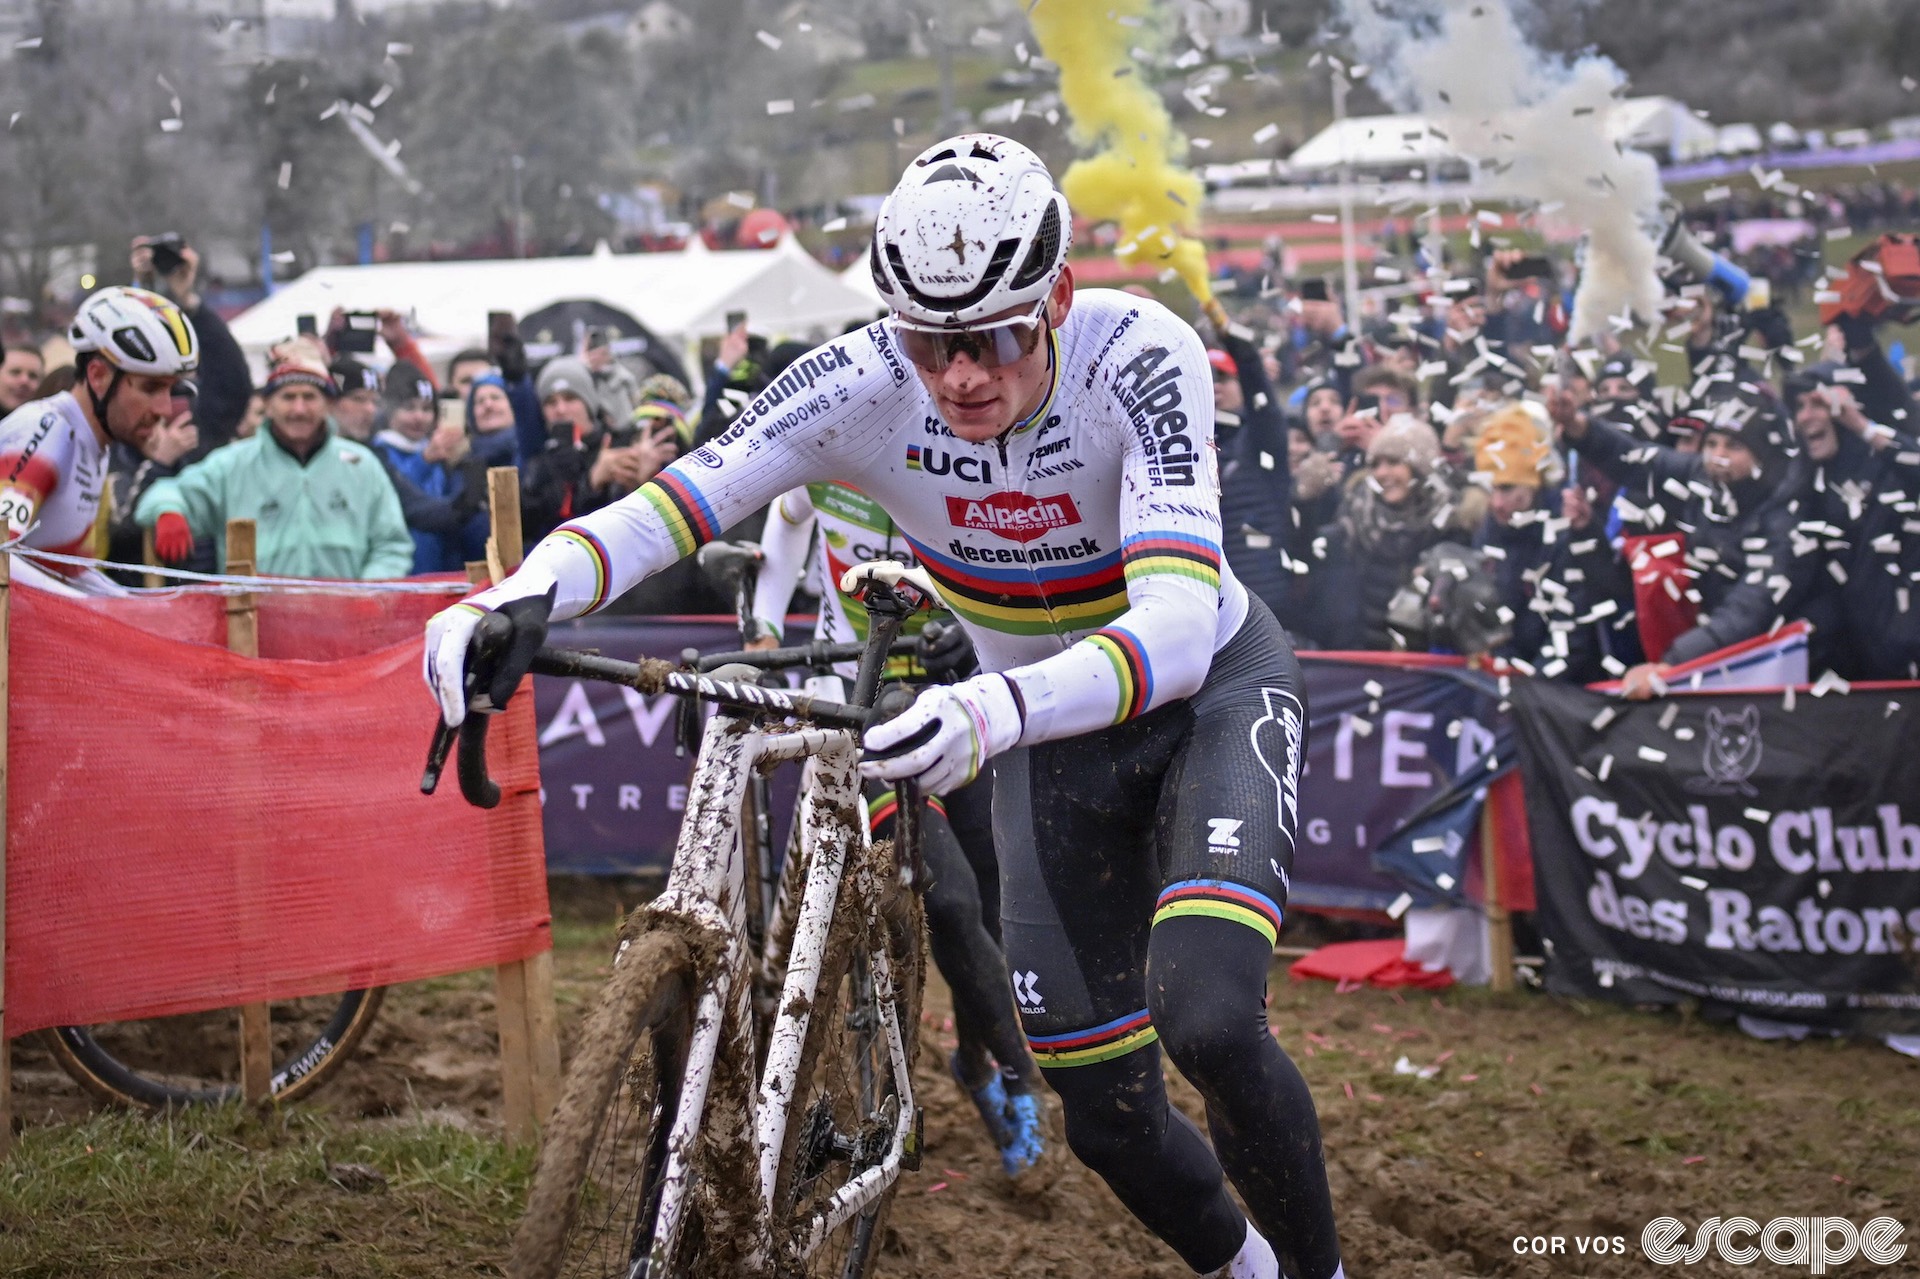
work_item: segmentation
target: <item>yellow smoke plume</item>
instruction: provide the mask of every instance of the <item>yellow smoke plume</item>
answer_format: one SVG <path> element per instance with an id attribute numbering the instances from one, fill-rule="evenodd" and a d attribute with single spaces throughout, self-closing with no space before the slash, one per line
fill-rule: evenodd
<path id="1" fill-rule="evenodd" d="M 1118 224 L 1122 235 L 1115 254 L 1124 262 L 1159 262 L 1175 270 L 1203 305 L 1212 299 L 1204 244 L 1196 238 L 1203 190 L 1200 180 L 1179 162 L 1186 146 L 1157 92 L 1144 81 L 1131 50 L 1146 37 L 1153 0 L 1036 0 L 1028 19 L 1045 56 L 1060 67 L 1060 93 L 1071 120 L 1071 136 L 1078 147 L 1098 149 L 1071 165 L 1060 185 L 1077 215 Z"/>

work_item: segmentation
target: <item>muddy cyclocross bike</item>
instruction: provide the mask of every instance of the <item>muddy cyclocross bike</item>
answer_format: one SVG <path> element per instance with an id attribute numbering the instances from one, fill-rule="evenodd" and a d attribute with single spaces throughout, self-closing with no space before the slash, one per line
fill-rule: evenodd
<path id="1" fill-rule="evenodd" d="M 716 704 L 699 749 L 667 888 L 625 924 L 608 984 L 587 1022 L 549 1127 L 507 1271 L 518 1279 L 603 1275 L 650 1279 L 703 1274 L 861 1278 L 876 1262 L 884 1215 L 900 1173 L 919 1166 L 922 1115 L 911 1084 L 922 980 L 918 797 L 903 794 L 893 842 L 869 840 L 857 769 L 863 728 L 911 704 L 907 690 L 878 687 L 888 654 L 908 616 L 935 603 L 932 587 L 917 570 L 879 563 L 860 566 L 861 596 L 873 619 L 850 703 L 754 683 L 754 668 L 728 665 L 707 673 L 543 647 L 534 672 L 603 680 Z M 778 999 L 770 1020 L 755 1015 L 752 989 L 766 962 L 748 945 L 748 857 L 755 842 L 741 824 L 742 804 L 756 771 L 790 760 L 805 761 L 796 830 L 765 917 L 765 953 L 783 956 Z M 498 802 L 485 768 L 485 713 L 437 736 L 430 777 L 458 737 L 461 791 L 476 804 Z M 504 640 L 505 621 L 481 620 L 481 645 Z"/>

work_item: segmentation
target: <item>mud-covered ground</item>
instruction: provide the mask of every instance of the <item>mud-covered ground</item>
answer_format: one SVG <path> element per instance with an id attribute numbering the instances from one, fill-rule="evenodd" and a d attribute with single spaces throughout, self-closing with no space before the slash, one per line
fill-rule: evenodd
<path id="1" fill-rule="evenodd" d="M 1920 1065 L 1873 1044 L 1853 1042 L 1758 1043 L 1732 1029 L 1680 1015 L 1574 1004 L 1537 994 L 1337 992 L 1325 983 L 1294 983 L 1278 963 L 1271 982 L 1274 1031 L 1310 1080 L 1320 1113 L 1348 1272 L 1354 1279 L 1670 1274 L 1640 1258 L 1639 1232 L 1652 1217 L 1674 1216 L 1692 1225 L 1710 1216 L 1891 1216 L 1908 1224 L 1913 1256 L 1890 1268 L 1851 1262 L 1830 1274 L 1920 1275 Z M 917 1082 L 928 1110 L 926 1167 L 903 1183 L 891 1216 L 882 1274 L 919 1278 L 1179 1279 L 1191 1272 L 1132 1221 L 1095 1177 L 1062 1155 L 1045 1187 L 1009 1190 L 970 1106 L 940 1068 L 951 1042 L 945 988 L 930 985 Z M 345 1131 L 417 1115 L 495 1131 L 499 1098 L 490 977 L 474 973 L 394 990 L 367 1046 L 311 1106 Z M 557 897 L 557 990 L 566 1045 L 600 979 L 618 902 L 610 889 Z M 29 1126 L 70 1122 L 90 1105 L 33 1044 L 15 1047 L 15 1113 Z M 1692 1276 L 1806 1273 L 1708 1260 L 1676 1269 Z M 1541 1258 L 1515 1255 L 1515 1236 L 1562 1237 L 1566 1252 Z M 1623 1238 L 1627 1256 L 1581 1254 L 1578 1239 Z M 1195 1094 L 1177 1083 L 1175 1097 L 1200 1119 Z M 1395 1072 L 1401 1058 L 1409 1069 L 1435 1067 L 1429 1078 Z"/>

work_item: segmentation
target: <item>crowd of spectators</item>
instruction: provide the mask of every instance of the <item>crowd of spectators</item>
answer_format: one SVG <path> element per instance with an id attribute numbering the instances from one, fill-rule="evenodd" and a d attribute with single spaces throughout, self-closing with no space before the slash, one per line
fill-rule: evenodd
<path id="1" fill-rule="evenodd" d="M 1881 342 L 1883 326 L 1920 316 L 1920 254 L 1909 237 L 1891 236 L 1814 281 L 1826 322 L 1798 337 L 1764 289 L 1693 278 L 1670 261 L 1668 315 L 1643 348 L 1610 334 L 1575 350 L 1565 341 L 1570 300 L 1552 280 L 1512 277 L 1519 249 L 1490 253 L 1476 277 L 1444 279 L 1349 321 L 1336 303 L 1286 292 L 1234 302 L 1232 319 L 1212 327 L 1228 560 L 1306 648 L 1489 652 L 1528 672 L 1582 682 L 1623 679 L 1629 696 L 1659 691 L 1671 667 L 1802 620 L 1811 623 L 1810 670 L 1850 679 L 1920 679 L 1920 450 L 1914 393 Z"/>
<path id="2" fill-rule="evenodd" d="M 1306 648 L 1490 652 L 1527 671 L 1583 682 L 1624 677 L 1630 692 L 1655 690 L 1671 666 L 1803 619 L 1812 623 L 1811 665 L 1849 678 L 1919 678 L 1920 462 L 1911 389 L 1880 340 L 1883 325 L 1920 314 L 1920 251 L 1896 235 L 1854 264 L 1809 279 L 1828 321 L 1797 339 L 1778 300 L 1672 267 L 1666 324 L 1638 349 L 1609 334 L 1577 350 L 1565 342 L 1574 272 L 1518 271 L 1519 249 L 1492 251 L 1472 274 L 1437 272 L 1419 288 L 1371 298 L 1356 317 L 1315 289 L 1255 289 L 1209 322 L 1228 560 Z M 457 571 L 487 555 L 489 467 L 518 467 L 524 541 L 631 493 L 682 453 L 720 432 L 806 345 L 729 332 L 697 387 L 623 365 L 598 333 L 536 368 L 510 329 L 434 367 L 395 311 L 377 315 L 378 354 L 340 350 L 345 318 L 274 348 L 259 387 L 225 324 L 198 296 L 192 248 L 163 276 L 136 241 L 133 276 L 179 300 L 199 329 L 204 355 L 196 381 L 177 388 L 174 418 L 138 452 L 116 443 L 108 488 L 110 558 L 219 571 L 226 519 L 251 516 L 259 524 L 259 572 L 360 580 Z M 723 612 L 728 603 L 688 564 L 640 586 L 615 607 L 634 612 Z M 17 344 L 0 361 L 0 410 L 59 388 L 72 372 Z M 1846 199 L 1920 216 L 1911 191 L 1879 183 Z M 1716 243 L 1711 220 L 1691 218 L 1702 241 Z"/>

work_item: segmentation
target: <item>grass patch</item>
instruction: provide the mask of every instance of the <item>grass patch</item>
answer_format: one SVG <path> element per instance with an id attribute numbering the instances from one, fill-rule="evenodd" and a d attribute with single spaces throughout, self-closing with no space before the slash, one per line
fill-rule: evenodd
<path id="1" fill-rule="evenodd" d="M 32 1128 L 22 1134 L 0 1180 L 0 1273 L 21 1277 L 120 1274 L 264 1277 L 325 1275 L 359 1277 L 492 1273 L 524 1201 L 534 1152 L 448 1124 L 410 1121 L 341 1129 L 315 1113 L 298 1110 L 258 1116 L 237 1105 L 153 1117 L 109 1111 L 77 1124 Z M 332 1175 L 342 1165 L 365 1165 L 379 1177 L 345 1175 L 343 1186 Z"/>

